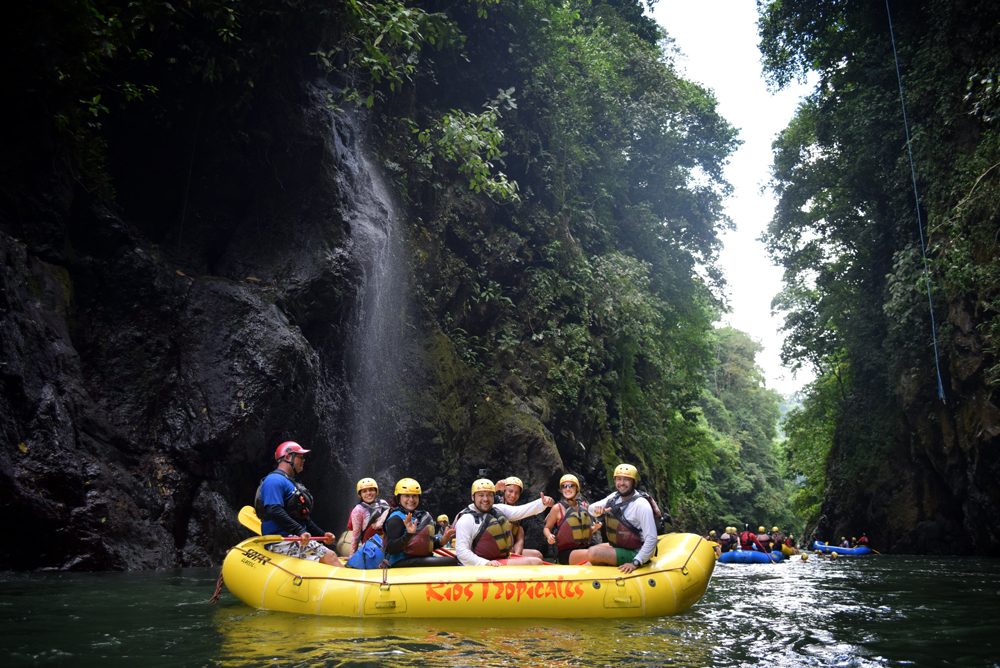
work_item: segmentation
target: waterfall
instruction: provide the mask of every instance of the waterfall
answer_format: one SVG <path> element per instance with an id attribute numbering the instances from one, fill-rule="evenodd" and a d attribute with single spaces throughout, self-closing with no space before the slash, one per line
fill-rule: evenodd
<path id="1" fill-rule="evenodd" d="M 352 480 L 374 476 L 384 488 L 405 474 L 408 419 L 403 404 L 406 381 L 405 327 L 407 307 L 406 290 L 407 275 L 402 230 L 397 207 L 380 171 L 367 155 L 361 139 L 360 120 L 356 116 L 338 117 L 334 134 L 340 159 L 349 166 L 338 179 L 343 193 L 352 201 L 343 211 L 351 233 L 348 249 L 357 272 L 357 293 L 349 314 L 344 358 L 347 401 L 347 477 Z M 381 489 L 382 498 L 392 494 L 392 489 Z M 348 492 L 353 500 L 355 491 L 352 483 Z"/>

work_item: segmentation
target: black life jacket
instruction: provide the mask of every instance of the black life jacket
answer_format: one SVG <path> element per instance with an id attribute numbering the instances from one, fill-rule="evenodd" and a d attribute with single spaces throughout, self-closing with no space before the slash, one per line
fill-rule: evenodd
<path id="1" fill-rule="evenodd" d="M 266 521 L 270 519 L 263 502 L 261 495 L 262 484 L 268 476 L 278 474 L 292 482 L 296 490 L 284 503 L 284 509 L 292 519 L 304 525 L 313 508 L 314 498 L 305 486 L 280 469 L 275 469 L 261 480 L 256 493 L 254 503 L 255 512 L 261 521 Z"/>
<path id="2" fill-rule="evenodd" d="M 555 528 L 556 544 L 559 550 L 586 548 L 590 543 L 592 532 L 592 519 L 588 512 L 584 509 L 583 504 L 578 502 L 578 506 L 575 510 L 564 498 L 559 501 L 563 509 L 563 516 Z"/>
<path id="3" fill-rule="evenodd" d="M 393 564 L 408 556 L 423 557 L 431 555 L 434 550 L 434 522 L 428 511 L 418 510 L 412 512 L 412 521 L 416 523 L 417 530 L 400 553 L 388 555 L 389 562 Z M 397 508 L 388 517 L 398 517 L 405 522 L 407 511 Z"/>
<path id="4" fill-rule="evenodd" d="M 721 552 L 726 552 L 730 550 L 734 542 L 734 537 L 727 532 L 723 533 L 719 539 L 719 544 Z"/>
<path id="5" fill-rule="evenodd" d="M 476 524 L 480 526 L 473 538 L 471 546 L 472 551 L 479 557 L 489 560 L 505 559 L 509 556 L 513 543 L 513 538 L 511 522 L 505 515 L 492 508 L 485 513 L 481 512 L 473 505 L 462 510 L 455 518 L 455 526 L 463 515 L 473 515 Z"/>
<path id="6" fill-rule="evenodd" d="M 370 504 L 362 501 L 357 505 L 362 507 L 369 513 L 369 518 L 362 532 L 360 542 L 364 542 L 370 539 L 374 535 L 378 533 L 382 533 L 382 529 L 374 527 L 380 517 L 390 509 L 389 504 L 385 501 L 381 499 L 376 499 L 376 501 Z"/>
<path id="7" fill-rule="evenodd" d="M 605 523 L 609 544 L 623 549 L 636 550 L 640 549 L 643 543 L 642 531 L 623 516 L 626 508 L 638 499 L 644 499 L 648 501 L 654 513 L 654 519 L 658 513 L 658 508 L 649 495 L 638 490 L 633 490 L 631 497 L 625 501 L 621 501 L 621 493 L 616 493 L 607 506 Z"/>

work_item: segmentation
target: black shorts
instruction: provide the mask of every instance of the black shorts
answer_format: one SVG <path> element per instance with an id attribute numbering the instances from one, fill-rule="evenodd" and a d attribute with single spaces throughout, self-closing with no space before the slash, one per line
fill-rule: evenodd
<path id="1" fill-rule="evenodd" d="M 427 556 L 429 557 L 407 557 L 398 561 L 393 564 L 392 568 L 421 567 L 458 566 L 457 558 L 451 557 Z"/>

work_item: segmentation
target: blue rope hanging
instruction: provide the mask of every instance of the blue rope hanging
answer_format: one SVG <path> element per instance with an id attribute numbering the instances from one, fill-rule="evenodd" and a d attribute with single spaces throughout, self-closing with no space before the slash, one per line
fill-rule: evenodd
<path id="1" fill-rule="evenodd" d="M 936 329 L 925 243 L 920 208 L 920 204 L 911 145 L 911 141 L 906 114 L 902 80 L 900 72 L 898 55 L 892 27 L 892 21 L 889 6 L 889 0 L 886 0 L 886 5 L 890 34 L 893 50 L 901 103 L 908 152 L 915 199 L 923 262 L 931 322 L 931 329 L 936 368 L 939 399 L 945 400 L 945 394 L 941 377 L 939 355 L 936 334 Z"/>

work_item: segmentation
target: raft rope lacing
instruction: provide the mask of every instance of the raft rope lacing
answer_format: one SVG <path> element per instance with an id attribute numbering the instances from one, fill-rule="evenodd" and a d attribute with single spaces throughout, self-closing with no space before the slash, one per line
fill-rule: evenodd
<path id="1" fill-rule="evenodd" d="M 899 88 L 903 119 L 914 193 L 916 204 L 916 209 L 923 261 L 923 266 L 930 312 L 932 336 L 934 351 L 939 398 L 941 401 L 945 400 L 945 394 L 941 377 L 939 355 L 936 334 L 936 329 L 926 251 L 918 190 L 911 144 L 911 140 L 906 113 L 902 81 L 889 4 L 889 0 L 886 0 L 886 8 Z"/>
<path id="2" fill-rule="evenodd" d="M 620 583 L 626 580 L 679 570 L 685 575 L 689 574 L 687 566 L 700 544 L 704 539 L 700 537 L 698 541 L 687 557 L 682 566 L 662 569 L 655 569 L 648 571 L 612 577 L 562 578 L 553 581 L 564 582 L 589 582 L 612 581 Z M 380 584 L 375 580 L 342 577 L 333 575 L 321 576 L 302 576 L 270 560 L 266 563 L 292 576 L 294 585 L 298 586 L 304 580 L 329 580 L 370 585 L 379 584 L 380 588 L 391 589 L 392 583 L 388 582 L 388 574 L 389 568 L 382 566 L 382 580 Z M 464 580 L 458 579 L 445 582 L 441 580 L 415 581 L 407 581 L 398 585 L 459 584 L 477 584 L 483 582 L 488 582 L 498 584 L 517 584 L 525 580 L 489 579 Z M 238 546 L 231 549 L 248 556 L 246 550 Z"/>
<path id="3" fill-rule="evenodd" d="M 220 598 L 224 582 L 222 568 L 220 565 L 220 572 L 217 580 L 216 587 L 215 591 L 213 595 L 207 602 L 212 604 L 217 603 Z M 232 549 L 226 551 L 226 557 Z"/>

